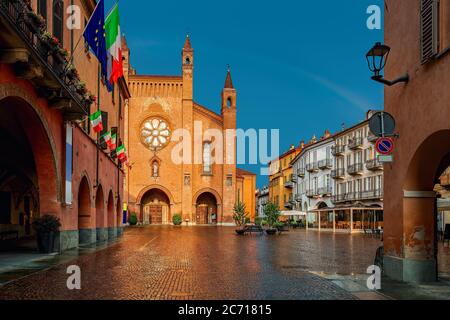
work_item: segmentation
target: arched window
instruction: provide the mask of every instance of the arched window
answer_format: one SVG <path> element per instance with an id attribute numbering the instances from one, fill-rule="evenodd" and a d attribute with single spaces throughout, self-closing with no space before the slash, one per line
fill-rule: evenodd
<path id="1" fill-rule="evenodd" d="M 231 97 L 228 97 L 227 102 L 227 106 L 229 109 L 232 105 L 232 101 Z"/>
<path id="2" fill-rule="evenodd" d="M 63 0 L 54 0 L 53 3 L 53 34 L 59 41 L 61 45 L 62 47 L 63 45 L 63 37 L 64 15 L 64 4 Z"/>
<path id="3" fill-rule="evenodd" d="M 190 58 L 188 57 L 186 57 L 185 62 L 186 65 L 190 65 L 191 63 Z"/>
<path id="4" fill-rule="evenodd" d="M 211 144 L 210 142 L 206 142 L 204 143 L 203 152 L 203 172 L 209 174 L 212 172 L 212 159 L 211 148 Z"/>

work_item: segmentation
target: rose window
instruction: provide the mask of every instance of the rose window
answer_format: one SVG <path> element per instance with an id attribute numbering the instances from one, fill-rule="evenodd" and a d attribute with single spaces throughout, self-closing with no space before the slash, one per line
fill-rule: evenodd
<path id="1" fill-rule="evenodd" d="M 151 151 L 157 151 L 163 149 L 170 141 L 171 132 L 168 124 L 165 120 L 158 118 L 153 118 L 146 120 L 143 124 L 141 128 L 141 135 L 142 143 L 148 147 Z"/>

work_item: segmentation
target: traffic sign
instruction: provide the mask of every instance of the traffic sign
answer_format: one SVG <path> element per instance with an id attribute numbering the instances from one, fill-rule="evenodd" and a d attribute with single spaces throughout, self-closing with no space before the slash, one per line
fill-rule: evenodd
<path id="1" fill-rule="evenodd" d="M 396 125 L 394 117 L 389 113 L 382 111 L 377 112 L 370 118 L 369 123 L 370 130 L 376 137 L 394 136 L 395 130 Z"/>
<path id="2" fill-rule="evenodd" d="M 391 155 L 394 149 L 394 143 L 393 139 L 386 137 L 385 138 L 381 138 L 377 140 L 376 146 L 377 152 L 381 155 Z"/>

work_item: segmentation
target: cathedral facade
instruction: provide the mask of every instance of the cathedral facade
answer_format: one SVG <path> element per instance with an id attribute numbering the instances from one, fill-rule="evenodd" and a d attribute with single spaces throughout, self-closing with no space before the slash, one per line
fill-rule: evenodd
<path id="1" fill-rule="evenodd" d="M 139 75 L 130 66 L 130 52 L 124 40 L 124 68 L 127 75 L 131 96 L 126 113 L 125 143 L 130 161 L 126 174 L 125 192 L 127 193 L 128 211 L 137 215 L 140 222 L 144 224 L 171 224 L 173 216 L 177 214 L 181 215 L 185 224 L 224 225 L 233 223 L 233 208 L 238 198 L 239 189 L 235 157 L 235 139 L 220 144 L 217 136 L 210 135 L 206 132 L 226 133 L 236 128 L 236 94 L 229 69 L 222 93 L 222 106 L 220 115 L 195 102 L 193 98 L 194 51 L 188 35 L 182 50 L 182 76 L 167 76 Z M 187 133 L 180 138 L 178 132 L 182 129 Z M 180 162 L 175 155 L 181 155 L 184 160 Z M 186 157 L 186 152 L 190 153 L 191 157 Z M 180 142 L 183 147 L 180 152 Z"/>

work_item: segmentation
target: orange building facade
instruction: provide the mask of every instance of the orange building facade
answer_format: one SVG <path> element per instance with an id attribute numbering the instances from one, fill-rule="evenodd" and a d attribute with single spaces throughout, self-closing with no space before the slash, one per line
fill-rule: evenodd
<path id="1" fill-rule="evenodd" d="M 114 129 L 120 140 L 123 136 L 124 125 L 123 121 L 125 101 L 130 96 L 124 78 L 114 87 L 114 93 L 109 93 L 99 79 L 97 59 L 87 50 L 82 41 L 80 46 L 76 47 L 76 43 L 82 36 L 82 29 L 68 30 L 65 17 L 70 1 L 16 1 L 2 0 L 0 6 L 0 127 L 0 235 L 17 235 L 20 240 L 35 236 L 30 224 L 42 215 L 54 215 L 60 219 L 62 226 L 56 240 L 57 249 L 62 251 L 83 245 L 114 239 L 122 233 L 122 209 L 124 173 L 117 160 L 97 142 L 99 137 L 90 127 L 88 116 L 99 108 L 103 112 L 105 130 Z M 87 103 L 76 87 L 82 83 L 67 74 L 67 62 L 57 57 L 44 38 L 44 30 L 58 39 L 61 48 L 67 48 L 69 56 L 73 53 L 73 66 L 78 71 L 79 79 L 98 98 L 96 103 Z M 96 2 L 89 0 L 74 0 L 73 4 L 79 6 L 82 19 L 88 21 Z M 42 30 L 28 20 L 32 13 L 40 13 L 47 21 Z"/>
<path id="2" fill-rule="evenodd" d="M 394 79 L 408 71 L 410 79 L 408 83 L 385 88 L 385 109 L 395 117 L 400 138 L 395 141 L 394 164 L 385 166 L 385 191 L 384 198 L 385 220 L 385 252 L 384 265 L 386 274 L 392 278 L 409 282 L 424 282 L 435 281 L 440 273 L 447 269 L 450 263 L 437 231 L 437 219 L 438 215 L 436 186 L 443 182 L 439 179 L 450 165 L 450 89 L 450 1 L 386 1 L 385 30 L 385 43 L 391 47 L 391 51 L 385 73 L 387 79 Z"/>
<path id="3" fill-rule="evenodd" d="M 128 83 L 132 96 L 127 107 L 125 140 L 131 164 L 127 172 L 126 185 L 128 208 L 130 213 L 135 213 L 142 224 L 171 224 L 173 216 L 179 213 L 186 224 L 215 225 L 232 224 L 233 208 L 237 200 L 237 177 L 235 155 L 235 138 L 229 139 L 221 144 L 221 139 L 226 136 L 227 130 L 236 130 L 236 93 L 229 70 L 222 93 L 221 113 L 218 114 L 195 102 L 193 98 L 195 55 L 188 36 L 181 54 L 181 66 L 182 72 L 180 76 L 168 76 L 138 75 L 129 64 L 130 52 L 125 44 L 124 50 L 125 62 L 125 70 L 128 75 Z M 180 129 L 185 130 L 180 137 Z"/>

